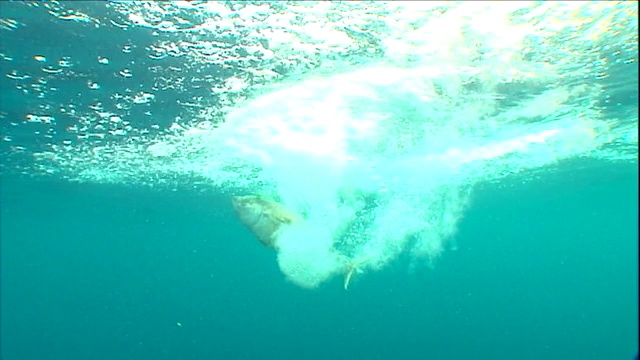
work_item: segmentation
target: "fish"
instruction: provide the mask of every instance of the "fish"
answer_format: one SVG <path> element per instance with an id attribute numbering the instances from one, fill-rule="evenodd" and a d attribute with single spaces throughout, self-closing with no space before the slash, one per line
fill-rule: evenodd
<path id="1" fill-rule="evenodd" d="M 280 203 L 259 195 L 249 195 L 247 196 L 235 196 L 231 199 L 233 207 L 239 219 L 257 238 L 262 244 L 279 252 L 278 239 L 284 228 L 304 221 L 304 217 Z M 341 255 L 340 259 L 343 266 L 343 273 L 344 277 L 343 286 L 344 290 L 348 290 L 355 274 L 363 274 L 365 263 L 369 260 L 369 256 L 360 257 L 355 259 Z"/>
<path id="2" fill-rule="evenodd" d="M 278 237 L 282 230 L 285 226 L 303 221 L 302 216 L 292 210 L 277 202 L 258 195 L 249 195 L 247 196 L 233 196 L 232 201 L 233 207 L 239 219 L 258 239 L 263 245 L 278 250 Z"/>

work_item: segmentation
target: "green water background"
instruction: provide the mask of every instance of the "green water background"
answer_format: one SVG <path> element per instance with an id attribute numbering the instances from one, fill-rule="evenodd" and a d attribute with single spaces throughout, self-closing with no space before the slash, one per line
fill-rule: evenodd
<path id="1" fill-rule="evenodd" d="M 338 278 L 311 292 L 288 283 L 278 269 L 274 253 L 260 245 L 234 216 L 227 195 L 166 191 L 118 186 L 46 182 L 4 177 L 1 186 L 1 354 L 3 360 L 94 359 L 396 359 L 632 359 L 638 348 L 638 186 L 637 164 L 616 165 L 601 163 L 587 170 L 552 173 L 522 184 L 520 179 L 478 187 L 456 235 L 457 250 L 448 251 L 430 268 L 409 269 L 409 259 L 401 259 L 385 270 L 356 278 L 349 291 L 344 291 Z"/>

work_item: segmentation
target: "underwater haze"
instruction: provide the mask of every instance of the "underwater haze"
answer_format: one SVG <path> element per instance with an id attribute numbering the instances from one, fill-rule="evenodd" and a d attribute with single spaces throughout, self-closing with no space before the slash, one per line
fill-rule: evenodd
<path id="1" fill-rule="evenodd" d="M 17 359 L 617 359 L 632 359 L 638 348 L 638 2 L 426 2 L 204 1 L 144 2 L 124 1 L 24 2 L 0 2 L 0 113 L 1 359 Z"/>

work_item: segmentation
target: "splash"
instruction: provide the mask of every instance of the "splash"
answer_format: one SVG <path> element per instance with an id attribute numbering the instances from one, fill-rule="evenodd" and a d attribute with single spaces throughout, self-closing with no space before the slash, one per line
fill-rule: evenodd
<path id="1" fill-rule="evenodd" d="M 11 55 L 29 46 L 2 49 L 4 80 L 26 105 L 20 121 L 3 108 L 0 115 L 4 120 L 2 150 L 9 162 L 2 167 L 3 172 L 62 177 L 71 181 L 148 185 L 163 188 L 213 189 L 237 196 L 265 194 L 303 221 L 289 221 L 285 227 L 267 225 L 262 241 L 277 248 L 278 266 L 291 282 L 306 288 L 314 288 L 338 276 L 344 276 L 345 289 L 361 274 L 381 270 L 407 252 L 418 264 L 433 262 L 444 251 L 468 205 L 474 185 L 550 167 L 575 158 L 634 162 L 637 156 L 637 104 L 626 105 L 617 99 L 621 93 L 637 92 L 637 58 L 637 2 L 518 2 L 438 2 L 162 3 L 110 2 L 100 11 L 69 9 L 72 3 L 11 3 L 15 18 L 0 18 L 0 30 L 19 39 L 24 24 L 52 16 L 63 26 L 83 27 L 76 32 L 94 41 L 106 27 L 123 54 L 99 54 L 96 59 L 83 59 L 75 42 L 60 59 L 41 51 L 19 56 Z M 57 94 L 59 86 L 81 79 L 87 87 L 72 103 Z M 35 142 L 25 143 L 21 135 L 33 130 Z M 34 59 L 26 65 L 13 60 L 18 57 Z M 140 31 L 142 41 L 132 44 L 136 29 Z M 23 17 L 18 16 L 23 5 L 30 7 Z M 152 30 L 153 40 L 143 38 Z"/>

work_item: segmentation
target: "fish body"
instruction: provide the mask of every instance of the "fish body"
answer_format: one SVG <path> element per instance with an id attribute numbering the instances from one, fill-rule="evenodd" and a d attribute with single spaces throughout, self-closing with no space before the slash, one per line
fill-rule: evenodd
<path id="1" fill-rule="evenodd" d="M 283 226 L 301 221 L 303 220 L 298 214 L 279 203 L 260 196 L 252 195 L 248 196 L 237 196 L 232 198 L 232 203 L 235 211 L 242 223 L 249 228 L 264 245 L 272 248 L 277 249 L 277 245 L 278 235 Z"/>

